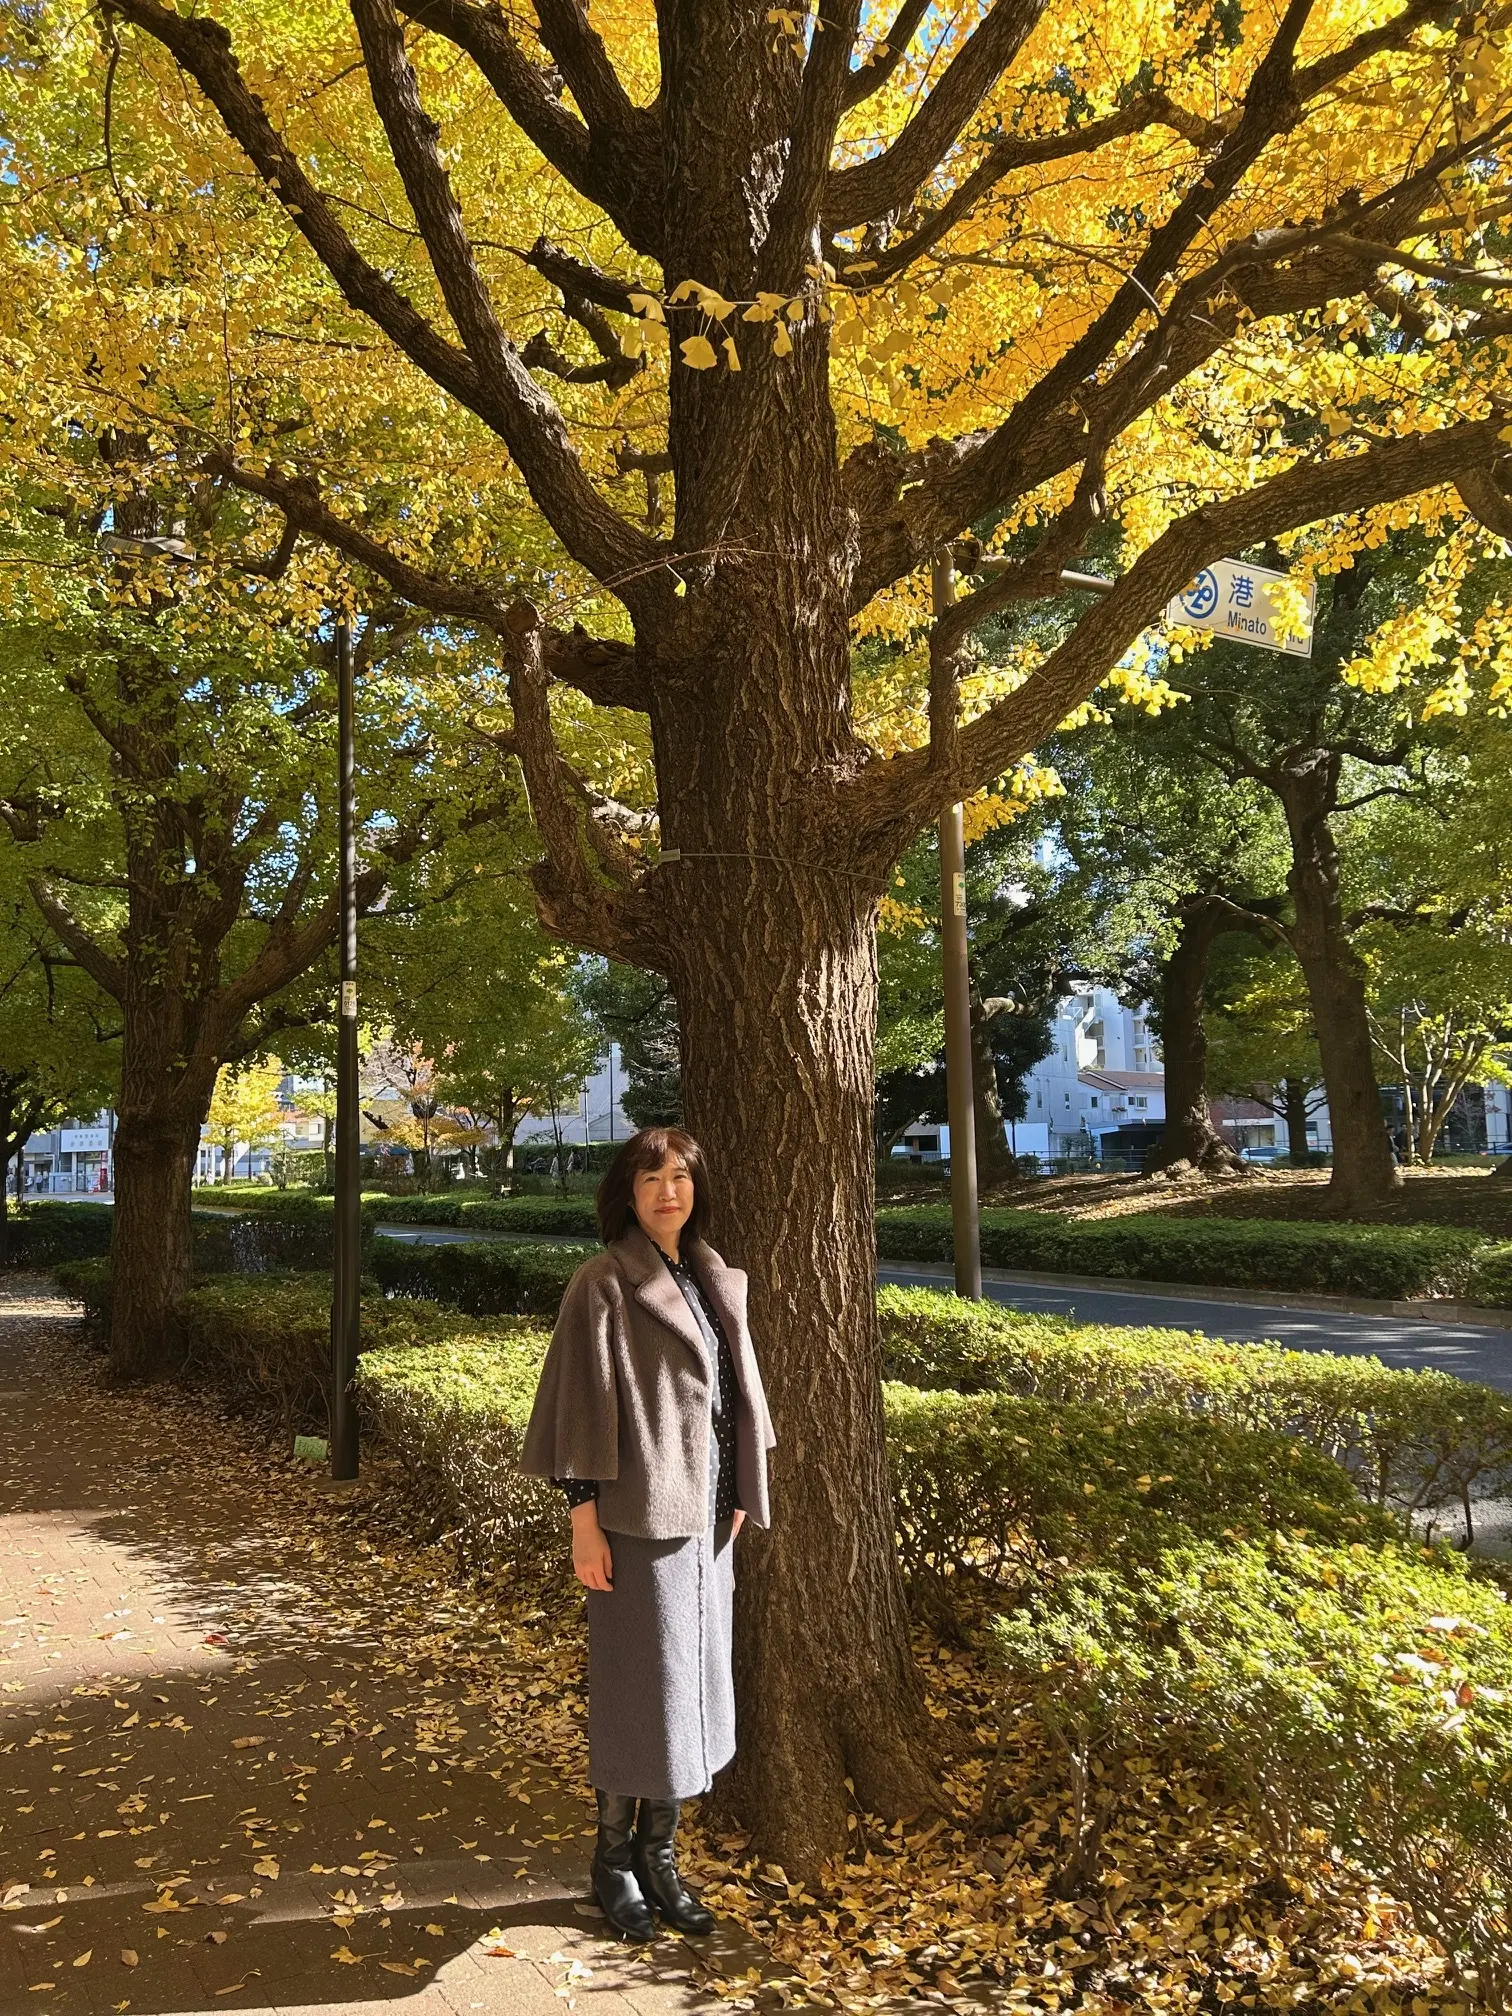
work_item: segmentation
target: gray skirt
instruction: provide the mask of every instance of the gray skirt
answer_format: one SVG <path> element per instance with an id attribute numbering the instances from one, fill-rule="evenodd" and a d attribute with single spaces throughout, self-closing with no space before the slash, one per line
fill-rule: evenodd
<path id="1" fill-rule="evenodd" d="M 735 1754 L 735 1727 L 731 1648 L 734 1585 L 732 1525 L 727 1520 L 697 1536 L 660 1541 L 607 1532 L 613 1567 L 611 1592 L 587 1591 L 590 1780 L 595 1788 L 623 1796 L 670 1801 L 696 1797 L 710 1790 L 714 1776 Z"/>

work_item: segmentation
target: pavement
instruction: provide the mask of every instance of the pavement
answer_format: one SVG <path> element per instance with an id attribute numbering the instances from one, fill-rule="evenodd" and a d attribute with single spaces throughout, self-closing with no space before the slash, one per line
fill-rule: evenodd
<path id="1" fill-rule="evenodd" d="M 610 1943 L 586 1890 L 590 1829 L 586 1787 L 562 1776 L 561 1701 L 490 1643 L 487 1601 L 458 1590 L 418 1547 L 372 1541 L 351 1498 L 267 1464 L 251 1432 L 191 1401 L 106 1389 L 70 1306 L 41 1278 L 0 1281 L 0 2016 L 47 2009 L 89 2015 L 237 2010 L 351 2016 L 541 2016 L 578 2007 L 600 2016 L 671 2016 L 718 2007 L 702 1961 L 739 1973 L 767 1956 L 731 1929 L 699 1948 L 669 1937 L 639 1955 Z M 539 1699 L 540 1746 L 520 1755 L 488 1707 L 501 1688 Z"/>

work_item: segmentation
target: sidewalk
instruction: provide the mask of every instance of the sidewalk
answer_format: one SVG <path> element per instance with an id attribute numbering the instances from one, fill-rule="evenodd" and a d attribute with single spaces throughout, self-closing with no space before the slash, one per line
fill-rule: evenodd
<path id="1" fill-rule="evenodd" d="M 585 1885 L 591 1833 L 586 1786 L 551 1764 L 575 1753 L 576 1700 L 559 1698 L 555 1677 L 509 1666 L 509 1650 L 480 1599 L 450 1581 L 443 1559 L 383 1540 L 352 1501 L 263 1461 L 253 1436 L 178 1395 L 104 1392 L 68 1308 L 43 1281 L 9 1278 L 0 1293 L 0 2011 L 140 2012 L 301 2011 L 338 2016 L 523 2016 L 579 2008 L 608 2016 L 663 2016 L 720 2006 L 692 1945 L 667 1937 L 639 1956 L 606 1941 Z M 488 1709 L 506 1693 L 540 1698 L 541 1745 L 527 1757 L 505 1747 Z M 706 1943 L 705 1955 L 728 1974 L 764 1959 L 728 1934 Z"/>

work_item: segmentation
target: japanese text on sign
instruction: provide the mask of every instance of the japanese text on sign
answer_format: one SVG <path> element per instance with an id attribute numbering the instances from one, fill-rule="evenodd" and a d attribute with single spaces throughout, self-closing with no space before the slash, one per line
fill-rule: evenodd
<path id="1" fill-rule="evenodd" d="M 1184 626 L 1217 633 L 1238 641 L 1294 655 L 1310 656 L 1316 596 L 1314 584 L 1295 581 L 1291 575 L 1224 558 L 1205 568 L 1166 608 L 1165 621 L 1168 626 Z"/>

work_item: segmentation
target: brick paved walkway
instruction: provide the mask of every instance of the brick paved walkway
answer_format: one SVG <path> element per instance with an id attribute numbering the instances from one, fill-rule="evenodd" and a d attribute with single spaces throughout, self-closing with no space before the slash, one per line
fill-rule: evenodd
<path id="1" fill-rule="evenodd" d="M 173 1395 L 105 1392 L 69 1308 L 41 1281 L 8 1278 L 0 1295 L 0 2012 L 320 2011 L 336 2016 L 485 2016 L 575 2008 L 608 2016 L 657 2016 L 718 2006 L 693 1947 L 669 1938 L 639 1957 L 609 1944 L 586 1896 L 586 1788 L 553 1780 L 544 1759 L 505 1752 L 487 1711 L 488 1687 L 538 1687 L 489 1637 L 488 1611 L 415 1548 L 384 1551 L 359 1506 L 265 1463 L 254 1437 Z M 723 1934 L 709 1945 L 730 1973 L 764 1957 Z M 562 1713 L 551 1687 L 540 1690 L 542 1726 Z"/>

